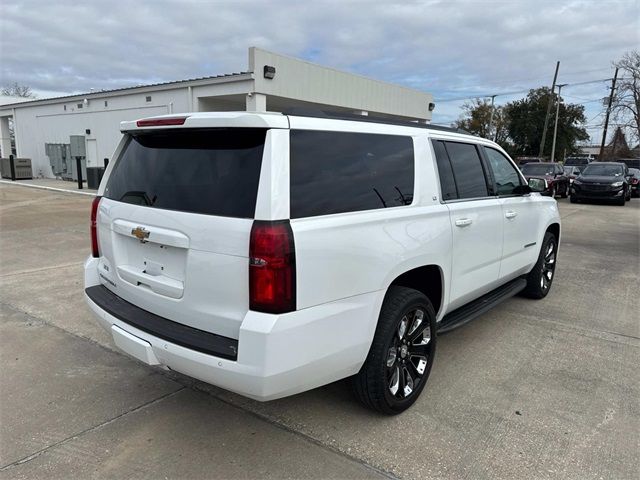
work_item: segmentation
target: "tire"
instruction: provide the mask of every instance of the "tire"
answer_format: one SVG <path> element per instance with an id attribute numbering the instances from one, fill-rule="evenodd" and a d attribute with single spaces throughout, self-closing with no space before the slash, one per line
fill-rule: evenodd
<path id="1" fill-rule="evenodd" d="M 565 185 L 564 189 L 561 195 L 561 198 L 567 198 L 569 193 L 569 186 L 567 185 Z"/>
<path id="2" fill-rule="evenodd" d="M 616 203 L 616 205 L 621 206 L 625 206 L 626 202 L 626 199 L 624 194 L 621 199 L 619 199 Z"/>
<path id="3" fill-rule="evenodd" d="M 550 290 L 555 274 L 555 269 L 557 262 L 557 239 L 552 233 L 546 232 L 544 236 L 538 259 L 535 265 L 526 277 L 527 285 L 522 292 L 523 296 L 534 299 L 541 299 L 545 297 Z"/>
<path id="4" fill-rule="evenodd" d="M 408 408 L 415 402 L 426 385 L 434 359 L 436 343 L 436 316 L 432 304 L 424 294 L 411 288 L 391 286 L 385 296 L 372 344 L 366 360 L 359 372 L 351 379 L 354 393 L 357 399 L 367 407 L 384 414 L 391 415 L 399 414 Z"/>
<path id="5" fill-rule="evenodd" d="M 557 194 L 557 190 L 555 184 L 552 188 L 551 194 L 551 198 L 555 199 L 555 198 Z"/>
<path id="6" fill-rule="evenodd" d="M 578 199 L 573 195 L 571 195 L 570 198 L 570 203 L 574 203 L 572 204 L 578 203 Z"/>

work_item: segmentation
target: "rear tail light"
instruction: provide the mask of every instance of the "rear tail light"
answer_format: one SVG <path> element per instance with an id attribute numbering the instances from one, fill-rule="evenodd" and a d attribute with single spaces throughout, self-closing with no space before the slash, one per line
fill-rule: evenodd
<path id="1" fill-rule="evenodd" d="M 98 209 L 101 198 L 100 196 L 96 196 L 93 200 L 91 207 L 90 226 L 91 244 L 92 252 L 92 256 L 96 258 L 100 256 L 98 241 L 97 232 L 97 221 Z"/>
<path id="2" fill-rule="evenodd" d="M 249 284 L 250 310 L 268 313 L 283 313 L 294 311 L 296 307 L 295 251 L 293 234 L 288 220 L 280 221 L 256 221 L 253 224 L 250 237 L 249 268 Z"/>

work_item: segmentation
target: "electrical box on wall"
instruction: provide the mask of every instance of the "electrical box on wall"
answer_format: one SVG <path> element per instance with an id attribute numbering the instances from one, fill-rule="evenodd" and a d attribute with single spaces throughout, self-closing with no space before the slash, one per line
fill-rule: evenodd
<path id="1" fill-rule="evenodd" d="M 84 135 L 70 135 L 70 152 L 72 158 L 79 157 L 86 158 L 86 144 Z"/>

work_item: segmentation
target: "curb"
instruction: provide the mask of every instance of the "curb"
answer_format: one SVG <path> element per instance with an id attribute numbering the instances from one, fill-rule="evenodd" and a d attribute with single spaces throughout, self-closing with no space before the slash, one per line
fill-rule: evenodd
<path id="1" fill-rule="evenodd" d="M 97 195 L 97 192 L 86 192 L 75 190 L 66 189 L 46 186 L 38 185 L 16 181 L 0 180 L 0 184 L 15 185 L 33 188 L 52 191 L 64 193 L 79 194 L 79 195 L 92 196 L 92 197 Z"/>

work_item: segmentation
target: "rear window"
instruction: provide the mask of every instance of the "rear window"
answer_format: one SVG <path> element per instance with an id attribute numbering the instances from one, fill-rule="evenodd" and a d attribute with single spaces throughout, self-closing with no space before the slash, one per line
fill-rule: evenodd
<path id="1" fill-rule="evenodd" d="M 290 208 L 291 218 L 297 218 L 410 205 L 413 199 L 414 185 L 414 156 L 412 137 L 359 133 L 292 130 L 290 134 Z"/>
<path id="2" fill-rule="evenodd" d="M 215 129 L 181 130 L 177 129 L 131 135 L 109 178 L 104 197 L 122 202 L 154 208 L 229 217 L 254 218 L 259 179 L 266 132 L 264 129 Z"/>

